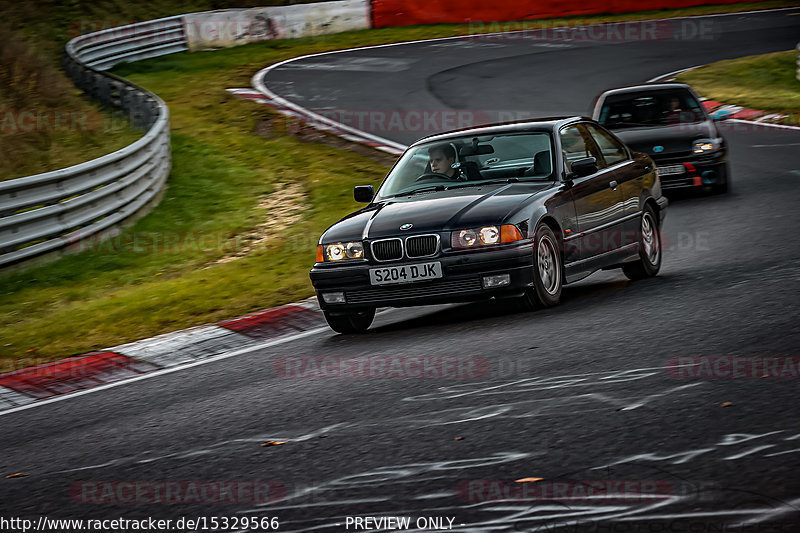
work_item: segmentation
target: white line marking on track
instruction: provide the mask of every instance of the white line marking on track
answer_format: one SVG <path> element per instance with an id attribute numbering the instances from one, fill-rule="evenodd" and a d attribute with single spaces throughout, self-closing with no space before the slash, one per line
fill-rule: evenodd
<path id="1" fill-rule="evenodd" d="M 732 527 L 736 527 L 740 528 L 744 526 L 748 526 L 771 520 L 773 520 L 779 516 L 796 513 L 800 512 L 800 498 L 784 503 L 780 506 L 762 513 L 748 520 L 738 523 L 732 524 Z"/>
<path id="2" fill-rule="evenodd" d="M 764 455 L 766 457 L 771 457 L 789 454 L 792 453 L 796 453 L 800 452 L 800 448 L 794 448 L 796 449 L 792 449 L 788 450 Z"/>
<path id="3" fill-rule="evenodd" d="M 679 74 L 705 66 L 706 65 L 702 64 L 677 70 L 664 74 L 660 75 L 649 80 L 644 83 L 654 83 L 669 79 Z"/>
<path id="4" fill-rule="evenodd" d="M 787 125 L 762 122 L 757 122 L 749 120 L 731 118 L 726 121 L 730 122 L 749 124 L 754 124 L 761 127 L 772 127 L 782 129 L 786 129 L 800 131 L 800 127 L 798 126 Z"/>
<path id="5" fill-rule="evenodd" d="M 723 458 L 723 460 L 736 460 L 746 456 L 775 446 L 774 444 L 768 444 L 749 449 L 737 454 Z"/>
<path id="6" fill-rule="evenodd" d="M 759 148 L 778 147 L 799 146 L 800 146 L 800 143 L 779 143 L 777 144 L 767 144 L 751 145 L 752 148 Z"/>

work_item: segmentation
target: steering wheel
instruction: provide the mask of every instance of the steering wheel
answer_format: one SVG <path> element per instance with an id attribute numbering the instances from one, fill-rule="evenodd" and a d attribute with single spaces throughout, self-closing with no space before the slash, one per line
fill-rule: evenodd
<path id="1" fill-rule="evenodd" d="M 441 173 L 430 172 L 426 172 L 418 177 L 415 181 L 417 182 L 420 181 L 434 179 L 438 179 L 455 180 L 457 179 L 455 175 L 451 177 Z"/>

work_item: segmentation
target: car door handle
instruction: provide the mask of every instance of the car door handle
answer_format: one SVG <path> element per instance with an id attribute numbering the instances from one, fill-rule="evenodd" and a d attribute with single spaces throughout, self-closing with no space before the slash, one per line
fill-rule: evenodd
<path id="1" fill-rule="evenodd" d="M 613 181 L 609 182 L 609 185 L 612 190 L 616 190 L 618 185 L 618 182 L 615 180 L 611 180 Z"/>

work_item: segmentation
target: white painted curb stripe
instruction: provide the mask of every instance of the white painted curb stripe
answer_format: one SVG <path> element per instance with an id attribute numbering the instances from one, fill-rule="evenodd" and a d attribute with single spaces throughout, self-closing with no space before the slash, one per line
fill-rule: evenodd
<path id="1" fill-rule="evenodd" d="M 170 367 L 190 362 L 201 358 L 214 356 L 231 349 L 242 347 L 255 342 L 250 338 L 219 326 L 202 326 L 174 332 L 115 347 L 108 350 L 130 357 L 145 361 L 162 368 Z"/>
<path id="2" fill-rule="evenodd" d="M 35 398 L 20 394 L 13 390 L 0 386 L 0 410 L 8 408 L 24 405 L 29 403 L 35 401 Z"/>

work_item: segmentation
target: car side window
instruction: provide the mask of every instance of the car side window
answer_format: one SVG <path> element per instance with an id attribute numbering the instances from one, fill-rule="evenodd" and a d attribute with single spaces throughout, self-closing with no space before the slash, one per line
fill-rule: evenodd
<path id="1" fill-rule="evenodd" d="M 590 156 L 588 148 L 578 126 L 574 125 L 565 128 L 560 131 L 561 146 L 567 169 L 571 172 L 571 164 L 575 161 Z"/>
<path id="2" fill-rule="evenodd" d="M 566 169 L 571 172 L 571 166 L 574 161 L 590 157 L 596 157 L 598 168 L 604 168 L 604 162 L 591 138 L 583 125 L 571 125 L 564 128 L 559 132 L 561 143 L 562 153 L 565 160 Z"/>
<path id="3" fill-rule="evenodd" d="M 600 150 L 607 164 L 612 165 L 628 159 L 628 155 L 624 146 L 606 131 L 593 124 L 587 124 L 586 126 Z"/>

